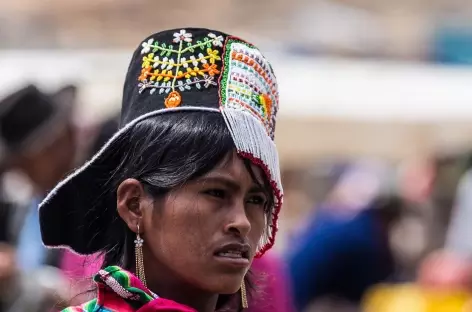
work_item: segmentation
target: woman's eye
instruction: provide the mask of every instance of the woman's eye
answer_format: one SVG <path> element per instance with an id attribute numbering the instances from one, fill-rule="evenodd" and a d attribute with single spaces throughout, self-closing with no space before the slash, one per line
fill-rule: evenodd
<path id="1" fill-rule="evenodd" d="M 265 205 L 266 203 L 266 198 L 262 196 L 252 196 L 248 199 L 248 203 L 258 205 Z"/>
<path id="2" fill-rule="evenodd" d="M 219 189 L 213 189 L 205 191 L 205 194 L 207 194 L 213 197 L 220 198 L 225 198 L 226 194 L 227 193 L 223 190 Z"/>

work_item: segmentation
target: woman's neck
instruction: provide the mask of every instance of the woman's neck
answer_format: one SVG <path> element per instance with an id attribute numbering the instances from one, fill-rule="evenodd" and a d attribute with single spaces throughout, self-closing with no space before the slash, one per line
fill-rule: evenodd
<path id="1" fill-rule="evenodd" d="M 148 254 L 144 249 L 144 264 L 146 280 L 148 289 L 155 293 L 160 297 L 185 305 L 198 311 L 199 312 L 215 312 L 218 300 L 218 294 L 202 290 L 202 289 L 195 286 L 178 276 L 171 270 L 168 267 L 152 258 L 147 258 Z M 152 263 L 152 266 L 146 266 L 147 263 Z"/>
<path id="2" fill-rule="evenodd" d="M 198 290 L 183 283 L 173 283 L 166 279 L 165 278 L 155 279 L 150 276 L 146 276 L 147 280 L 148 288 L 160 297 L 171 300 L 190 307 L 200 312 L 215 312 L 218 298 L 218 294 L 213 294 Z"/>

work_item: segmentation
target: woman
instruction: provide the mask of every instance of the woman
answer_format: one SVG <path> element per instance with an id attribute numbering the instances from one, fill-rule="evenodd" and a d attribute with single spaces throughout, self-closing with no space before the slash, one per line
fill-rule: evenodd
<path id="1" fill-rule="evenodd" d="M 278 214 L 283 199 L 277 153 L 274 142 L 275 118 L 278 108 L 278 89 L 271 66 L 257 48 L 242 40 L 216 31 L 195 28 L 165 31 L 146 38 L 133 55 L 125 83 L 121 116 L 121 128 L 90 161 L 56 186 L 40 205 L 40 219 L 43 243 L 50 247 L 66 247 L 85 255 L 101 252 L 104 256 L 103 268 L 94 276 L 99 291 L 95 299 L 69 311 L 239 311 L 248 306 L 254 293 L 246 294 L 246 287 L 251 290 L 248 269 L 254 257 L 263 255 L 274 244 Z"/>
<path id="2" fill-rule="evenodd" d="M 260 300 L 251 302 L 251 306 L 246 312 L 290 312 L 295 311 L 292 302 L 291 289 L 286 269 L 279 256 L 271 252 L 267 252 L 262 258 L 254 259 L 250 270 L 257 276 L 263 276 L 257 284 L 258 293 L 263 292 L 263 296 L 258 296 Z M 90 278 L 86 278 L 94 275 L 100 268 L 103 259 L 99 258 L 97 260 L 97 255 L 81 256 L 71 252 L 65 252 L 62 261 L 61 269 L 65 272 L 70 279 L 74 291 L 73 302 L 80 303 L 87 300 L 83 300 L 91 295 L 87 292 L 93 282 Z M 91 157 L 100 150 L 103 145 L 111 138 L 118 128 L 119 120 L 119 116 L 113 116 L 102 124 L 90 146 L 89 157 Z"/>

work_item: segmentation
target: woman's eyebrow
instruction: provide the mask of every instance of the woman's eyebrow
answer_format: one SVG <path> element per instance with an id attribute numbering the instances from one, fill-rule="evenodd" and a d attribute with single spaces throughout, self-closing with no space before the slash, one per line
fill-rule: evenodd
<path id="1" fill-rule="evenodd" d="M 221 175 L 210 175 L 199 178 L 197 181 L 200 183 L 206 184 L 209 183 L 222 184 L 231 189 L 238 190 L 241 188 L 239 184 L 234 179 Z"/>

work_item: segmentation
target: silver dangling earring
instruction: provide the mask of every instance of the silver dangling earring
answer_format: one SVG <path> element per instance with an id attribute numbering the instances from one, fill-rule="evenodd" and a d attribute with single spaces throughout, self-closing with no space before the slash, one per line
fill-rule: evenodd
<path id="1" fill-rule="evenodd" d="M 243 310 L 248 308 L 248 303 L 246 289 L 245 283 L 244 279 L 243 279 L 240 290 L 241 292 L 241 300 Z"/>
<path id="2" fill-rule="evenodd" d="M 143 252 L 142 248 L 144 241 L 141 237 L 140 234 L 139 223 L 137 226 L 137 234 L 135 242 L 134 240 L 135 245 L 136 265 L 136 272 L 137 276 L 146 287 L 147 287 L 146 282 L 144 266 Z"/>

